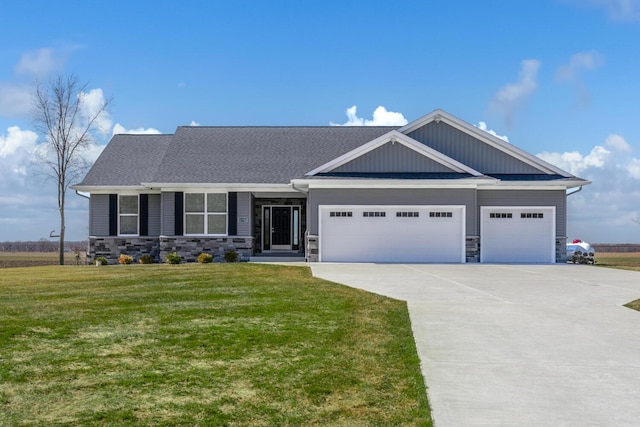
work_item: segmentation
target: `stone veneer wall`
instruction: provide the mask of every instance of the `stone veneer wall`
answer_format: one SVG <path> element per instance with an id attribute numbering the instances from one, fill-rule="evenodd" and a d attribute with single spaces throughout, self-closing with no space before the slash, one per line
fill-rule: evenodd
<path id="1" fill-rule="evenodd" d="M 318 246 L 319 236 L 315 235 L 305 234 L 306 258 L 306 262 L 319 262 L 319 255 Z"/>
<path id="2" fill-rule="evenodd" d="M 253 253 L 253 237 L 215 237 L 171 236 L 160 236 L 159 241 L 160 253 L 160 257 L 163 263 L 168 253 L 175 252 L 182 257 L 184 262 L 196 262 L 198 256 L 202 253 L 208 253 L 212 255 L 214 262 L 220 262 L 224 261 L 224 252 L 231 250 L 235 250 L 238 254 L 238 261 L 248 261 Z"/>
<path id="3" fill-rule="evenodd" d="M 132 256 L 136 263 L 142 255 L 149 255 L 153 256 L 156 262 L 160 262 L 160 243 L 157 237 L 89 237 L 89 261 L 94 262 L 96 257 L 103 257 L 107 259 L 110 264 L 117 264 L 120 254 L 126 254 Z"/>
<path id="4" fill-rule="evenodd" d="M 567 249 L 566 244 L 567 238 L 562 236 L 560 237 L 556 237 L 556 263 L 566 263 L 567 261 Z"/>
<path id="5" fill-rule="evenodd" d="M 142 255 L 152 255 L 156 262 L 165 262 L 167 253 L 176 252 L 183 257 L 183 262 L 196 262 L 198 255 L 204 252 L 209 253 L 214 256 L 214 262 L 224 262 L 224 253 L 229 250 L 234 250 L 239 254 L 238 261 L 248 261 L 252 253 L 253 237 L 195 237 L 173 236 L 149 237 L 110 237 L 89 237 L 89 259 L 91 263 L 98 257 L 105 257 L 110 264 L 117 264 L 120 254 L 131 255 L 137 263 Z"/>
<path id="6" fill-rule="evenodd" d="M 467 236 L 465 240 L 466 248 L 466 263 L 476 263 L 480 262 L 480 240 L 479 236 Z"/>

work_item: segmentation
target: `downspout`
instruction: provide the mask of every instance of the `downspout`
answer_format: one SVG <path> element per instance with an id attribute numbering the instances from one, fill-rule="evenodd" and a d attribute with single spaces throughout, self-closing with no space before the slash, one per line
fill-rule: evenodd
<path id="1" fill-rule="evenodd" d="M 569 196 L 575 194 L 579 192 L 583 189 L 583 186 L 580 186 L 576 191 L 569 193 L 566 194 L 566 196 Z"/>
<path id="2" fill-rule="evenodd" d="M 86 196 L 82 194 L 80 194 L 78 190 L 75 190 L 76 195 L 78 195 L 79 196 L 87 199 L 90 200 L 90 197 Z"/>

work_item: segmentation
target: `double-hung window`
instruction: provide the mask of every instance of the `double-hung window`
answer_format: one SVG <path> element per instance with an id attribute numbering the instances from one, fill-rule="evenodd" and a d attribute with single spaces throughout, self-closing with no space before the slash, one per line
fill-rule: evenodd
<path id="1" fill-rule="evenodd" d="M 119 235 L 138 235 L 139 219 L 138 209 L 139 205 L 139 199 L 138 195 L 119 195 L 119 205 L 118 209 L 119 215 Z"/>
<path id="2" fill-rule="evenodd" d="M 190 235 L 227 235 L 227 197 L 226 193 L 185 193 L 185 234 Z"/>

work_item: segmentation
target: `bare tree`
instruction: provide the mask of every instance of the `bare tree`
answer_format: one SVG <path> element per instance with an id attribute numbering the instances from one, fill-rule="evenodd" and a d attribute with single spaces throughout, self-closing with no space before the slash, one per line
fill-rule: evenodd
<path id="1" fill-rule="evenodd" d="M 37 82 L 34 91 L 34 109 L 32 115 L 35 128 L 45 140 L 37 154 L 38 162 L 43 165 L 45 175 L 57 184 L 57 200 L 60 219 L 59 244 L 59 263 L 64 266 L 65 216 L 65 198 L 69 185 L 81 177 L 86 171 L 89 165 L 84 156 L 84 152 L 91 142 L 99 129 L 99 120 L 104 116 L 111 101 L 102 99 L 97 103 L 88 101 L 87 84 L 81 84 L 76 75 L 58 75 L 46 83 Z"/>

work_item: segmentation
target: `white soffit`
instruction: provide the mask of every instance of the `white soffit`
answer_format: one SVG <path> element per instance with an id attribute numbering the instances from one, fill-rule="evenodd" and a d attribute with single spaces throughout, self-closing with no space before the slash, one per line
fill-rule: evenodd
<path id="1" fill-rule="evenodd" d="M 473 176 L 482 176 L 481 173 L 443 154 L 396 130 L 393 130 L 355 149 L 350 151 L 339 157 L 305 174 L 307 176 L 312 176 L 321 173 L 327 173 L 357 158 L 378 148 L 387 143 L 399 143 L 412 150 L 458 173 L 467 173 Z"/>
<path id="2" fill-rule="evenodd" d="M 452 115 L 440 109 L 436 109 L 430 113 L 411 122 L 396 131 L 406 135 L 432 122 L 438 123 L 443 122 L 486 143 L 495 148 L 506 153 L 543 172 L 550 174 L 557 174 L 566 177 L 573 177 L 569 173 L 536 157 L 517 147 Z"/>

